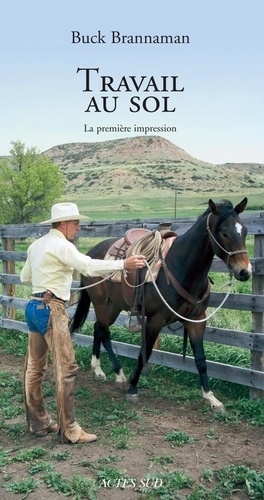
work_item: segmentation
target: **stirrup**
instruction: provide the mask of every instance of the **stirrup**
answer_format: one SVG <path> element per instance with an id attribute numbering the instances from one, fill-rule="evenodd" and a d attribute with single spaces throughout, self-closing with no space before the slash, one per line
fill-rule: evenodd
<path id="1" fill-rule="evenodd" d="M 141 331 L 142 327 L 142 322 L 140 316 L 138 312 L 131 313 L 131 311 L 130 310 L 127 314 L 127 317 L 124 323 L 125 328 L 130 331 L 134 333 Z"/>

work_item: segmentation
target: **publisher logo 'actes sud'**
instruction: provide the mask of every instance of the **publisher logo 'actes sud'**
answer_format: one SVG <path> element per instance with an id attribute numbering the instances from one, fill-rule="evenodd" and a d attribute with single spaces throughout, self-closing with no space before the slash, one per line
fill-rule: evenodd
<path id="1" fill-rule="evenodd" d="M 168 34 L 154 35 L 147 34 L 143 35 L 131 35 L 123 34 L 119 31 L 111 31 L 108 35 L 102 33 L 100 29 L 96 33 L 90 34 L 83 34 L 79 31 L 71 31 L 71 44 L 105 44 L 109 43 L 114 44 L 190 44 L 190 39 L 188 35 L 183 35 L 179 34 L 175 35 Z"/>
<path id="2" fill-rule="evenodd" d="M 113 479 L 103 479 L 100 484 L 100 487 L 103 488 L 112 489 L 110 488 L 121 489 L 131 488 L 133 489 L 137 487 L 139 488 L 160 489 L 163 485 L 163 480 L 160 478 L 143 478 L 138 481 L 132 478 L 122 478 L 122 477 L 115 480 Z"/>

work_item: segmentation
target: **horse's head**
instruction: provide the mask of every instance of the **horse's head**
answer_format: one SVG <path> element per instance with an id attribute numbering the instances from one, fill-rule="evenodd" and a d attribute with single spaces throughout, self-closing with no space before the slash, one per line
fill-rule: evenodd
<path id="1" fill-rule="evenodd" d="M 208 203 L 208 209 L 207 228 L 214 253 L 225 262 L 228 267 L 234 274 L 235 278 L 241 281 L 247 281 L 250 277 L 252 273 L 252 267 L 245 244 L 247 232 L 248 231 L 238 215 L 245 210 L 247 203 L 247 198 L 245 198 L 234 207 L 230 201 L 226 200 L 216 204 L 210 199 Z"/>

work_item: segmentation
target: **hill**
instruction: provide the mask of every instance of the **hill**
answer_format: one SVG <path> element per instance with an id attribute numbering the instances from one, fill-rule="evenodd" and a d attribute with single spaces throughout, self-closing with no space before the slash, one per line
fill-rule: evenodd
<path id="1" fill-rule="evenodd" d="M 216 165 L 204 162 L 193 157 L 183 150 L 164 138 L 157 136 L 139 136 L 137 137 L 90 143 L 71 143 L 55 146 L 42 153 L 59 166 L 64 173 L 67 184 L 67 194 L 71 195 L 88 193 L 93 194 L 96 187 L 97 196 L 108 196 L 115 195 L 125 190 L 134 192 L 134 196 L 140 190 L 144 190 L 144 194 L 155 195 L 157 191 L 173 191 L 208 192 L 230 193 L 239 191 L 243 193 L 248 191 L 264 189 L 263 169 L 264 165 L 251 163 L 240 164 L 228 163 L 221 165 Z"/>

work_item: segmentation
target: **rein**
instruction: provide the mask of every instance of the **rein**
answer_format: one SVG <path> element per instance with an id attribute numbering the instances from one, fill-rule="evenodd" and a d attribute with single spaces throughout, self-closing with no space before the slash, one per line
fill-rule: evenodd
<path id="1" fill-rule="evenodd" d="M 203 319 L 199 320 L 193 320 L 189 318 L 187 318 L 181 315 L 172 308 L 171 307 L 164 298 L 161 293 L 157 286 L 155 281 L 151 270 L 147 262 L 146 261 L 146 266 L 147 266 L 154 286 L 158 294 L 163 302 L 170 311 L 183 320 L 186 321 L 194 323 L 201 323 L 206 321 L 215 315 L 222 307 L 231 293 L 231 290 L 229 290 L 221 303 L 213 312 Z M 232 273 L 230 273 L 230 279 L 226 284 L 231 287 L 232 283 Z M 199 301 L 195 303 L 197 304 L 202 301 Z"/>
<path id="2" fill-rule="evenodd" d="M 99 281 L 96 282 L 86 286 L 82 287 L 75 288 L 71 288 L 71 291 L 79 291 L 94 287 L 95 286 L 102 283 L 106 281 L 116 274 L 119 271 L 116 271 L 112 273 Z"/>

